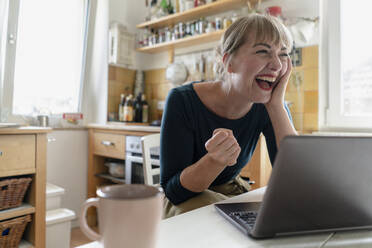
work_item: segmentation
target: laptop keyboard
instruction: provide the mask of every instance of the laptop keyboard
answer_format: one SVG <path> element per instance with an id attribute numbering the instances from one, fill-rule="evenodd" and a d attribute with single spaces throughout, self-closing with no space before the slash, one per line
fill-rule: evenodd
<path id="1" fill-rule="evenodd" d="M 230 216 L 237 220 L 239 223 L 246 227 L 250 229 L 252 229 L 255 223 L 257 216 L 258 212 L 250 211 L 236 211 L 238 212 L 234 212 L 230 213 Z"/>

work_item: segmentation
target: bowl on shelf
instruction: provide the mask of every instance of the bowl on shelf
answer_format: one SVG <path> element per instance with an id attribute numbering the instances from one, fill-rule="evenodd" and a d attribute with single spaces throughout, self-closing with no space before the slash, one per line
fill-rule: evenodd
<path id="1" fill-rule="evenodd" d="M 125 172 L 125 167 L 123 163 L 113 162 L 106 162 L 103 164 L 109 168 L 109 173 L 110 175 L 115 177 L 124 178 Z"/>

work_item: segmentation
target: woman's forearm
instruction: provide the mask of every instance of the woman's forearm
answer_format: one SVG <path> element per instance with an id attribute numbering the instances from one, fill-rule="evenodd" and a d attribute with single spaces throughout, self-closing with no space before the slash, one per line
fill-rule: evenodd
<path id="1" fill-rule="evenodd" d="M 292 135 L 297 135 L 297 132 L 292 124 L 292 123 L 284 106 L 285 105 L 280 105 L 282 106 L 277 106 L 267 107 L 267 110 L 274 130 L 276 141 L 277 146 L 279 149 L 279 145 L 281 141 L 285 136 Z"/>
<path id="2" fill-rule="evenodd" d="M 180 176 L 180 181 L 182 186 L 187 189 L 194 192 L 201 192 L 209 188 L 209 187 L 215 179 L 224 169 L 227 165 L 218 164 L 218 162 L 211 158 L 208 153 L 203 156 L 200 160 L 188 167 L 183 170 Z"/>

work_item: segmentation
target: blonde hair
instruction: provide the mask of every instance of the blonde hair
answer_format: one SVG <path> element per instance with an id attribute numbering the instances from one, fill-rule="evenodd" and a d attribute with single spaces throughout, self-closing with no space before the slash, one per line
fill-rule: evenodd
<path id="1" fill-rule="evenodd" d="M 227 62 L 229 62 L 236 52 L 248 39 L 252 40 L 256 43 L 269 41 L 274 43 L 274 45 L 283 45 L 288 48 L 288 52 L 292 50 L 292 46 L 293 40 L 291 35 L 280 19 L 272 16 L 259 14 L 251 14 L 245 17 L 242 17 L 235 21 L 225 32 L 221 40 L 219 45 L 216 49 L 217 60 L 217 67 L 215 71 L 217 75 L 217 80 L 221 80 L 225 79 L 226 73 L 226 67 L 222 60 L 225 53 L 230 55 Z"/>

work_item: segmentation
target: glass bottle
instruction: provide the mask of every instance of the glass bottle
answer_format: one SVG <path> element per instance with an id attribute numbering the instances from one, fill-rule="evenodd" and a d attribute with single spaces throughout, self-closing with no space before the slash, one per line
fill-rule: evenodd
<path id="1" fill-rule="evenodd" d="M 133 122 L 133 96 L 131 93 L 127 98 L 127 99 L 124 106 L 124 121 L 127 122 Z"/>
<path id="2" fill-rule="evenodd" d="M 143 93 L 142 96 L 142 101 L 141 99 L 142 107 L 142 122 L 147 123 L 149 122 L 149 106 L 146 100 L 146 97 Z"/>
<path id="3" fill-rule="evenodd" d="M 123 94 L 120 95 L 121 99 L 120 100 L 118 113 L 119 121 L 122 121 L 120 122 L 124 121 L 124 109 L 125 99 L 125 95 Z"/>
<path id="4" fill-rule="evenodd" d="M 142 122 L 142 111 L 143 107 L 142 100 L 142 93 L 140 92 L 137 96 L 134 102 L 134 122 L 138 122 L 138 123 Z"/>

